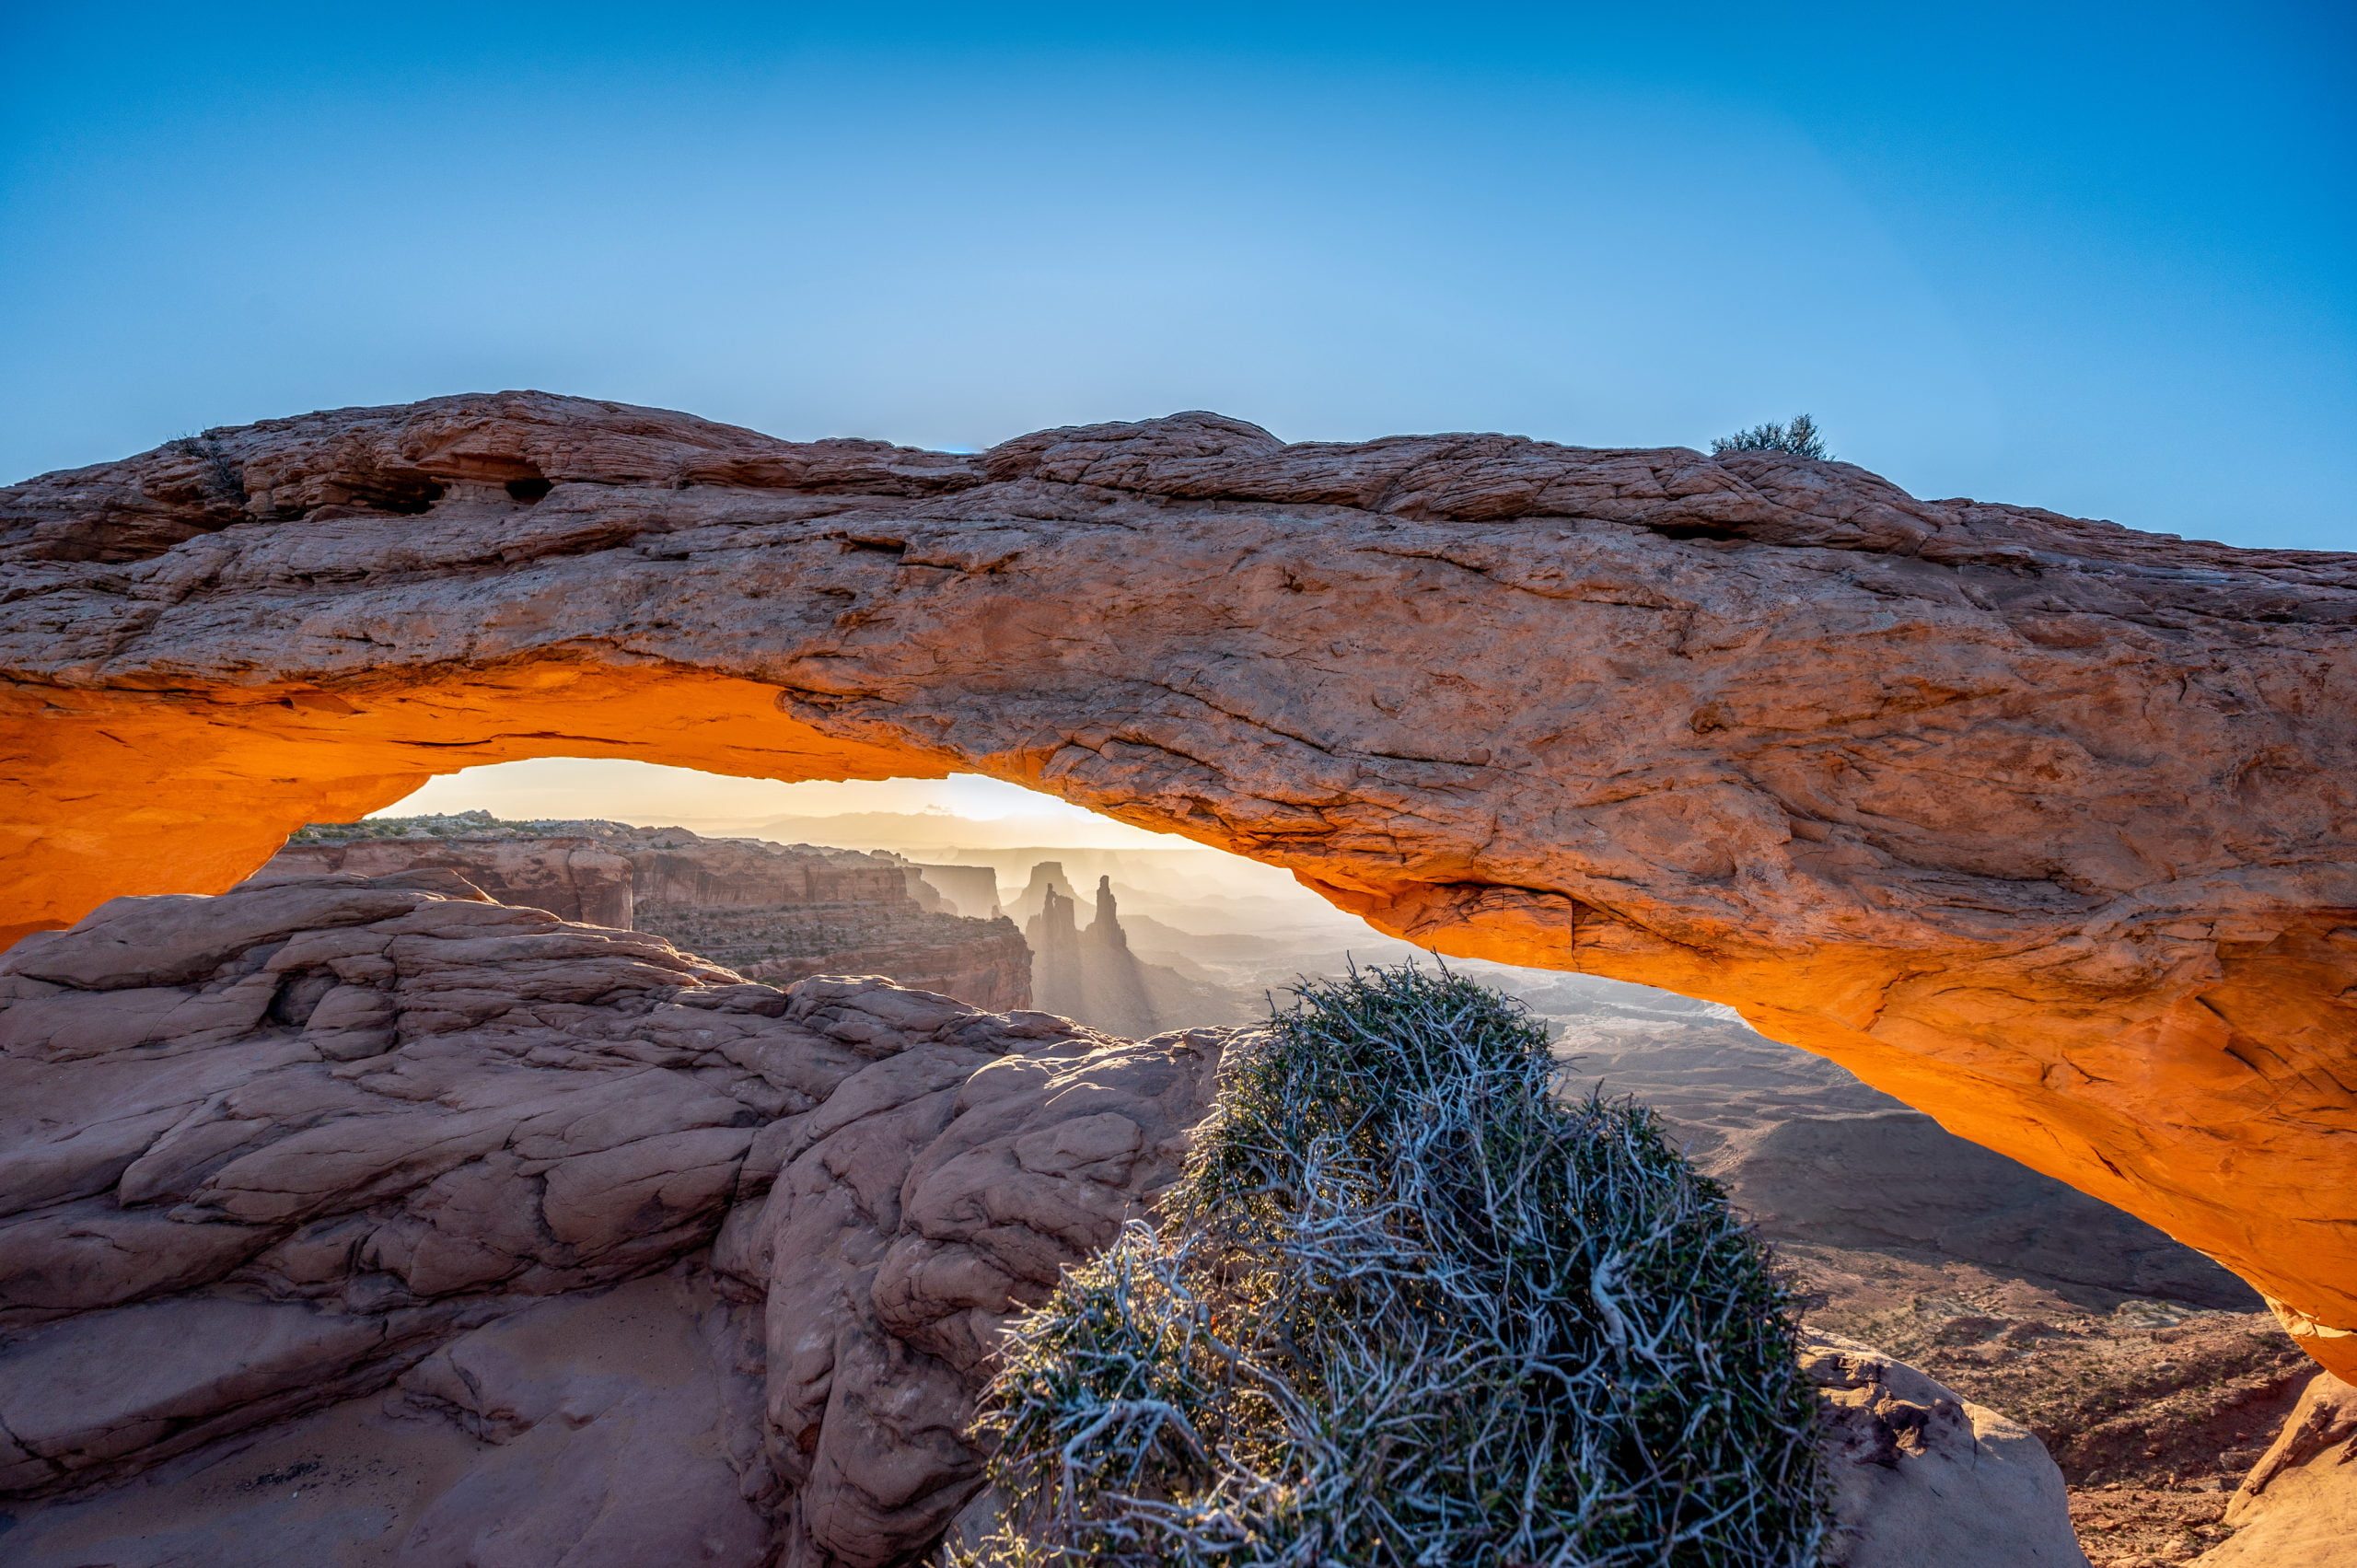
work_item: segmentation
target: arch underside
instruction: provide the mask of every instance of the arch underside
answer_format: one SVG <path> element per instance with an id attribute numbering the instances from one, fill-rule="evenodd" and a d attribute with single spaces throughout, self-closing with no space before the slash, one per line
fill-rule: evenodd
<path id="1" fill-rule="evenodd" d="M 1484 436 L 1296 447 L 1213 415 L 1039 435 L 970 458 L 839 442 L 797 447 L 673 414 L 518 393 L 274 422 L 6 491 L 0 511 L 0 845 L 11 868 L 10 940 L 124 893 L 219 890 L 251 871 L 302 821 L 354 818 L 458 767 L 543 755 L 621 757 L 787 781 L 982 772 L 1287 868 L 1332 902 L 1441 952 L 1610 975 L 1733 1004 L 1763 1033 L 1830 1057 L 1949 1127 L 2147 1219 L 2250 1279 L 2326 1364 L 2357 1374 L 2340 1327 L 2357 1324 L 2357 559 L 2187 544 L 2013 508 L 1917 501 L 1861 470 L 1763 454 L 1584 451 Z"/>

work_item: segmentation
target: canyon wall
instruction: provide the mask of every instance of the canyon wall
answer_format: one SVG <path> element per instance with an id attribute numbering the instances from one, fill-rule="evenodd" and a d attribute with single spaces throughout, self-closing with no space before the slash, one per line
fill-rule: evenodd
<path id="1" fill-rule="evenodd" d="M 472 831 L 411 833 L 370 824 L 308 824 L 256 873 L 266 879 L 333 875 L 388 876 L 422 868 L 455 871 L 498 902 L 543 911 L 563 920 L 622 930 L 633 929 L 635 912 L 635 876 L 631 860 L 600 837 L 556 831 L 518 835 L 483 814 L 470 814 Z"/>
<path id="2" fill-rule="evenodd" d="M 0 830 L 15 932 L 67 923 L 110 894 L 226 888 L 305 820 L 359 816 L 456 767 L 537 755 L 625 756 L 782 780 L 985 773 L 1275 864 L 1381 928 L 1447 952 L 1615 975 L 1732 1004 L 1765 1034 L 1828 1055 L 1959 1132 L 2147 1219 L 2252 1281 L 2321 1361 L 2357 1373 L 2357 1233 L 2344 1204 L 2357 1152 L 2357 558 L 2192 543 L 2013 505 L 1917 499 L 1857 467 L 1768 453 L 1579 449 L 1487 435 L 1298 446 L 1213 414 L 1040 433 L 968 456 L 844 441 L 795 445 L 672 413 L 519 392 L 266 422 L 0 491 Z"/>
<path id="3" fill-rule="evenodd" d="M 997 1011 L 1030 1005 L 1030 955 L 1011 921 L 970 919 L 921 906 L 909 890 L 914 871 L 892 857 L 806 844 L 787 846 L 749 839 L 707 839 L 680 828 L 640 828 L 602 821 L 506 823 L 476 811 L 457 816 L 309 825 L 265 865 L 264 879 L 341 873 L 377 876 L 425 867 L 451 870 L 500 901 L 544 911 L 567 920 L 654 933 L 746 976 L 782 983 L 819 974 L 873 974 Z"/>
<path id="4" fill-rule="evenodd" d="M 972 918 L 995 918 L 1002 913 L 995 871 L 987 865 L 912 863 L 911 868 L 922 882 L 929 886 L 950 912 Z"/>

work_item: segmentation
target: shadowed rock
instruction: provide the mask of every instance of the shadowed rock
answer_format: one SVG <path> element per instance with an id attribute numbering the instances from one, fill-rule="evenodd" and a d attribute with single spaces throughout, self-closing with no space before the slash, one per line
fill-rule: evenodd
<path id="1" fill-rule="evenodd" d="M 2275 1443 L 2252 1469 L 2228 1504 L 2224 1518 L 2238 1533 L 2196 1561 L 2203 1568 L 2301 1568 L 2339 1560 L 2357 1536 L 2357 1389 L 2328 1373 L 2318 1373 L 2307 1383 Z"/>

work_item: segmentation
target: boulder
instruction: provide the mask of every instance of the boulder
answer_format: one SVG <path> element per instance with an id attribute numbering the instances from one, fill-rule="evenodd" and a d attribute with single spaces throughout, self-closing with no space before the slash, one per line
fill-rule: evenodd
<path id="1" fill-rule="evenodd" d="M 2201 1568 L 2309 1568 L 2347 1560 L 2357 1542 L 2357 1389 L 2330 1374 L 2319 1373 L 2308 1382 L 2273 1446 L 2253 1469 L 2227 1505 L 2223 1521 L 2237 1533 L 2197 1560 Z"/>
<path id="2" fill-rule="evenodd" d="M 759 1316 L 717 1295 L 709 1274 L 682 1268 L 597 1290 L 539 1299 L 447 1340 L 380 1391 L 325 1404 L 157 1465 L 103 1490 L 28 1505 L 0 1503 L 9 1562 L 28 1565 L 113 1564 L 120 1568 L 243 1568 L 257 1562 L 446 1568 L 546 1568 L 552 1564 L 761 1564 L 773 1548 L 778 1485 L 760 1458 Z"/>
<path id="3" fill-rule="evenodd" d="M 1821 1561 L 1830 1568 L 2087 1568 L 2072 1526 L 2064 1477 L 2028 1428 L 1959 1396 L 1925 1375 L 1856 1342 L 1814 1333 L 1803 1350 L 1804 1364 L 1820 1390 L 1834 1498 L 1832 1529 Z"/>

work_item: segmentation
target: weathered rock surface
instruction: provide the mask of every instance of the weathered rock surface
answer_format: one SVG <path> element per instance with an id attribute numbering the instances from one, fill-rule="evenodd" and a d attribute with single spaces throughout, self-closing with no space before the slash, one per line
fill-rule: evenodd
<path id="1" fill-rule="evenodd" d="M 2273 1446 L 2258 1463 L 2227 1506 L 2224 1521 L 2238 1530 L 2228 1541 L 2196 1560 L 2202 1568 L 2304 1568 L 2346 1561 L 2357 1548 L 2357 1390 L 2329 1373 L 2319 1373 L 2308 1383 Z"/>
<path id="2" fill-rule="evenodd" d="M 1589 450 L 1466 435 L 1299 447 L 1214 415 L 1039 433 L 969 456 L 845 441 L 795 445 L 675 414 L 528 393 L 275 420 L 0 491 L 0 835 L 20 928 L 69 921 L 110 893 L 226 887 L 305 819 L 358 816 L 455 767 L 549 753 L 624 756 L 790 780 L 982 772 L 1285 866 L 1340 905 L 1448 952 L 1615 975 L 1734 1004 L 1767 1035 L 1831 1056 L 1950 1127 L 2158 1225 L 2250 1280 L 2326 1364 L 2357 1375 L 2357 1233 L 2342 1205 L 2357 1152 L 2357 557 L 2193 544 L 2026 508 L 1913 498 L 1860 469 L 1768 453 Z"/>
<path id="3" fill-rule="evenodd" d="M 2031 1568 L 2049 1564 L 2086 1568 L 2070 1522 L 2063 1476 L 2033 1434 L 2014 1422 L 1961 1398 L 1926 1376 L 1854 1342 L 1820 1335 L 1805 1347 L 1803 1363 L 1822 1392 L 1834 1489 L 1833 1529 L 1822 1560 L 1830 1568 Z"/>
<path id="4" fill-rule="evenodd" d="M 379 876 L 417 869 L 452 870 L 499 901 L 544 911 L 569 921 L 650 932 L 749 978 L 781 983 L 821 974 L 875 972 L 910 988 L 940 992 L 990 1011 L 1029 1007 L 1030 953 L 1012 922 L 925 909 L 912 889 L 932 890 L 898 857 L 806 844 L 785 845 L 752 839 L 709 839 L 678 827 L 644 828 L 597 820 L 512 824 L 472 811 L 457 816 L 309 825 L 257 873 L 257 881 L 335 873 Z"/>
<path id="5" fill-rule="evenodd" d="M 777 1532 L 775 1485 L 762 1470 L 758 1313 L 719 1296 L 709 1275 L 682 1268 L 598 1291 L 534 1300 L 447 1341 L 397 1378 L 391 1388 L 275 1422 L 159 1464 L 126 1481 L 87 1495 L 0 1507 L 6 1561 L 46 1568 L 247 1568 L 258 1562 L 419 1568 L 544 1568 L 548 1565 L 761 1564 Z"/>
<path id="6" fill-rule="evenodd" d="M 563 923 L 544 912 L 485 902 L 447 871 L 249 885 L 225 896 L 113 901 L 72 931 L 29 937 L 0 961 L 0 1496 L 78 1493 L 190 1456 L 165 1487 L 213 1485 L 195 1450 L 399 1386 L 399 1400 L 455 1423 L 420 1474 L 369 1481 L 384 1496 L 270 1513 L 284 1527 L 413 1561 L 615 1563 L 693 1560 L 885 1564 L 925 1542 L 972 1490 L 979 1462 L 959 1438 L 978 1366 L 1001 1322 L 1167 1182 L 1206 1094 L 1216 1036 L 1115 1042 L 1040 1014 L 995 1015 L 874 980 L 811 980 L 786 991 L 743 981 L 646 935 Z M 677 1353 L 654 1370 L 551 1360 L 622 1307 L 550 1305 L 686 1266 L 688 1299 L 648 1305 Z M 75 1562 L 104 1510 L 20 1513 L 10 1560 Z M 331 1422 L 353 1466 L 366 1458 L 379 1416 L 347 1411 Z M 685 1446 L 664 1478 L 631 1458 L 643 1444 Z M 642 1509 L 637 1489 L 673 1479 L 678 1495 Z M 578 1446 L 563 1434 L 588 1420 L 606 1428 Z M 510 1517 L 552 1475 L 563 1484 Z M 18 1555 L 54 1539 L 54 1560 Z"/>

